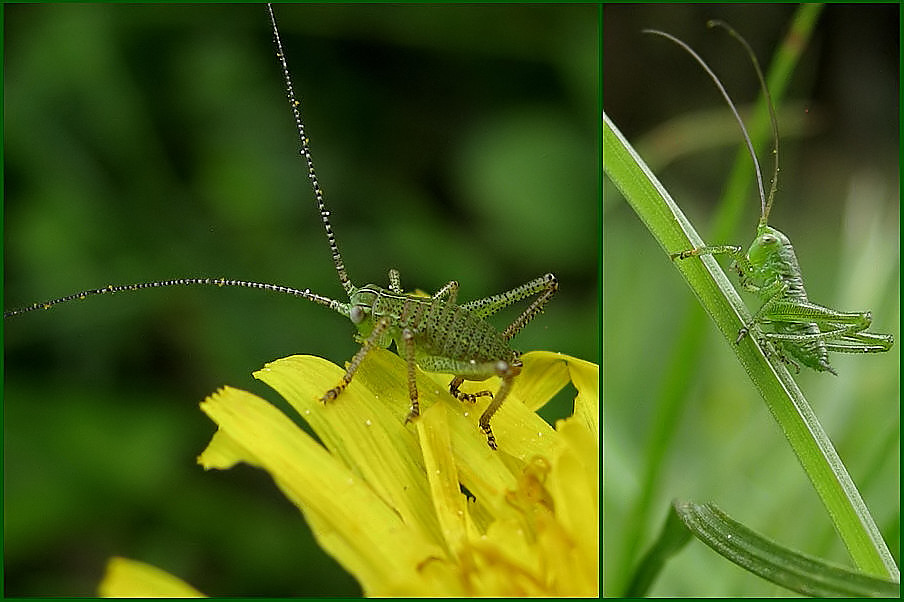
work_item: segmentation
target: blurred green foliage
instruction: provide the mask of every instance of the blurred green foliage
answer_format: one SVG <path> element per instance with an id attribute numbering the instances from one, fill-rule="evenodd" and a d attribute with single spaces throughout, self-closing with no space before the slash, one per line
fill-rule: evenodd
<path id="1" fill-rule="evenodd" d="M 631 577 L 629 573 L 660 527 L 673 497 L 714 501 L 737 519 L 787 546 L 850 566 L 850 561 L 812 487 L 752 385 L 674 267 L 611 184 L 604 180 L 603 395 L 604 432 L 603 567 L 604 595 L 618 595 Z M 780 111 L 782 170 L 770 223 L 788 235 L 795 246 L 811 300 L 843 310 L 872 310 L 874 331 L 894 334 L 898 342 L 890 353 L 869 356 L 831 355 L 839 377 L 804 370 L 797 379 L 836 447 L 897 559 L 900 545 L 899 386 L 899 142 L 898 137 L 899 7 L 894 5 L 827 5 L 789 86 L 788 103 Z M 643 28 L 661 29 L 685 40 L 708 61 L 739 106 L 752 102 L 758 92 L 757 79 L 741 48 L 727 36 L 704 27 L 708 18 L 724 19 L 744 35 L 766 66 L 796 7 L 788 5 L 605 5 L 603 12 L 603 107 L 643 157 L 668 156 L 671 162 L 650 165 L 709 244 L 750 244 L 760 210 L 751 179 L 749 207 L 733 239 L 708 241 L 708 228 L 741 138 L 716 90 L 696 63 L 674 46 L 640 33 Z M 787 593 L 721 559 L 702 545 L 691 544 L 668 564 L 649 595 L 682 596 L 781 595 Z M 693 118 L 701 133 L 686 140 L 675 135 Z M 641 499 L 646 483 L 652 482 L 649 499 Z M 760 300 L 744 294 L 753 310 Z"/>
<path id="2" fill-rule="evenodd" d="M 388 268 L 399 268 L 404 288 L 432 291 L 451 279 L 460 280 L 463 301 L 507 290 L 550 270 L 559 276 L 561 290 L 547 310 L 514 341 L 517 349 L 548 349 L 599 362 L 599 267 L 598 8 L 594 6 L 343 6 L 277 5 L 277 14 L 316 164 L 352 281 L 386 283 Z M 15 307 L 101 285 L 193 276 L 226 277 L 284 284 L 339 297 L 338 285 L 296 143 L 263 5 L 50 5 L 5 5 L 5 308 Z M 351 325 L 319 306 L 254 291 L 177 288 L 93 299 L 10 320 L 5 324 L 4 591 L 8 596 L 93 594 L 107 556 L 120 554 L 156 564 L 211 594 L 356 594 L 357 584 L 316 546 L 297 512 L 263 473 L 247 468 L 205 474 L 194 462 L 214 430 L 196 405 L 219 385 L 228 384 L 277 397 L 250 375 L 265 362 L 297 352 L 320 355 L 341 364 L 356 352 Z"/>

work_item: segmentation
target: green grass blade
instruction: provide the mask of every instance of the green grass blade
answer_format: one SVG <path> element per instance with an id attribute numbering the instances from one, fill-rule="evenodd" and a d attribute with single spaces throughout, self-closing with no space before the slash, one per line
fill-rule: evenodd
<path id="1" fill-rule="evenodd" d="M 677 418 L 697 378 L 685 367 L 698 362 L 704 348 L 705 316 L 694 308 L 689 307 L 677 321 L 682 326 L 669 363 L 663 374 L 658 392 L 653 398 L 657 400 L 643 466 L 640 492 L 631 509 L 631 518 L 625 523 L 632 526 L 624 530 L 622 550 L 626 550 L 623 573 L 627 572 L 637 556 L 633 553 L 646 537 L 645 530 L 650 520 L 664 459 L 672 444 L 680 422 Z M 774 103 L 781 109 L 784 105 L 785 92 L 802 53 L 806 49 L 822 5 L 805 3 L 796 10 L 788 32 L 775 52 L 768 73 L 768 85 Z M 741 144 L 721 200 L 714 215 L 709 241 L 733 241 L 743 214 L 749 213 L 750 194 L 754 180 L 753 164 L 746 149 Z M 728 140 L 738 140 L 737 123 L 721 106 L 719 115 L 724 118 L 724 129 L 713 128 L 715 118 L 700 119 L 684 128 L 683 136 L 670 126 L 666 140 L 661 141 L 661 147 L 687 152 L 696 145 L 705 147 L 726 133 L 730 134 Z M 751 140 L 760 157 L 770 156 L 773 139 L 767 100 L 762 94 L 747 124 Z M 783 140 L 788 140 L 789 123 L 793 123 L 797 116 L 786 109 L 787 114 L 781 119 Z M 763 168 L 767 176 L 771 173 L 771 164 L 767 161 Z M 733 52 L 740 57 L 740 48 Z M 724 31 L 721 36 L 729 38 Z"/>
<path id="2" fill-rule="evenodd" d="M 737 345 L 733 344 L 740 328 L 750 320 L 750 315 L 741 298 L 712 256 L 702 256 L 699 260 L 675 262 L 675 266 L 686 280 L 738 358 L 781 428 L 815 488 L 857 566 L 866 573 L 898 580 L 899 571 L 874 521 L 833 446 L 787 368 L 776 359 L 766 357 L 754 337 L 747 337 Z M 703 240 L 663 186 L 604 112 L 603 119 L 603 170 L 621 192 L 667 255 L 703 245 Z"/>
<path id="3" fill-rule="evenodd" d="M 787 548 L 753 531 L 731 518 L 712 503 L 702 504 L 675 501 L 666 523 L 680 519 L 691 533 L 718 553 L 732 562 L 780 586 L 805 595 L 821 597 L 899 597 L 901 585 L 897 582 L 878 578 L 829 563 Z"/>
<path id="4" fill-rule="evenodd" d="M 680 515 L 674 511 L 670 511 L 666 517 L 666 521 L 657 539 L 639 563 L 625 594 L 625 598 L 635 598 L 644 597 L 667 561 L 691 540 L 692 531 L 685 525 Z"/>

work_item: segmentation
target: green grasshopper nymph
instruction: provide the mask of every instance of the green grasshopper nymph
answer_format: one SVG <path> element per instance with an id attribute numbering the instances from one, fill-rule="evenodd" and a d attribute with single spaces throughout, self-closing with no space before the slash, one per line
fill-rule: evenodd
<path id="1" fill-rule="evenodd" d="M 754 53 L 746 41 L 728 25 L 720 21 L 709 21 L 708 26 L 722 28 L 740 42 L 750 58 L 769 106 L 774 146 L 773 153 L 775 164 L 768 198 L 764 190 L 762 173 L 752 143 L 739 114 L 720 81 L 701 57 L 682 41 L 669 34 L 655 30 L 644 31 L 668 39 L 686 51 L 699 63 L 714 82 L 736 118 L 753 161 L 761 204 L 761 213 L 755 238 L 746 252 L 739 245 L 704 246 L 673 253 L 671 258 L 682 260 L 703 255 L 728 255 L 742 287 L 760 297 L 762 305 L 739 331 L 735 344 L 739 343 L 749 334 L 758 337 L 767 353 L 774 353 L 781 361 L 799 371 L 801 364 L 815 370 L 837 374 L 829 362 L 828 352 L 873 353 L 888 351 L 894 343 L 891 335 L 866 332 L 871 323 L 871 312 L 843 312 L 811 302 L 805 290 L 799 265 L 791 241 L 781 232 L 767 224 L 776 189 L 779 167 L 777 118 L 762 71 Z"/>
<path id="2" fill-rule="evenodd" d="M 340 392 L 352 379 L 355 370 L 371 348 L 395 342 L 409 366 L 409 376 L 416 364 L 427 370 L 448 370 L 457 377 L 450 383 L 453 394 L 468 401 L 477 396 L 495 397 L 480 423 L 490 445 L 496 445 L 489 423 L 491 416 L 502 402 L 519 369 L 517 354 L 508 344 L 508 340 L 539 312 L 555 290 L 555 278 L 543 276 L 509 292 L 466 303 L 459 300 L 457 282 L 448 282 L 435 296 L 425 298 L 403 293 L 397 272 L 390 272 L 389 286 L 353 286 L 347 277 L 322 199 L 319 182 L 314 177 L 310 180 L 318 200 L 322 226 L 327 232 L 336 271 L 349 299 L 340 301 L 309 291 L 234 279 L 208 278 L 186 278 L 97 288 L 6 313 L 7 317 L 35 309 L 39 309 L 82 297 L 166 286 L 201 285 L 254 288 L 294 295 L 328 307 L 348 317 L 357 327 L 362 347 L 351 363 L 345 376 L 332 390 L 324 392 L 324 399 L 341 398 Z M 508 328 L 492 328 L 486 318 L 515 301 L 532 295 L 536 297 L 520 315 L 515 317 Z M 506 383 L 505 388 L 488 392 L 466 393 L 458 389 L 463 380 L 499 374 Z M 417 416 L 418 411 L 416 386 L 411 388 L 411 417 Z M 301 130 L 301 121 L 297 119 L 303 155 L 308 158 L 307 138 Z M 249 312 L 248 320 L 253 320 L 253 312 Z M 409 233 L 415 239 L 418 233 Z"/>

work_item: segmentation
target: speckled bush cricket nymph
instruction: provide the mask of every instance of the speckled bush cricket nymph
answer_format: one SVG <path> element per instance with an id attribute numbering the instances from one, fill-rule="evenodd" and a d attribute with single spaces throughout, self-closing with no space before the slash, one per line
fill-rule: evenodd
<path id="1" fill-rule="evenodd" d="M 328 307 L 352 320 L 358 330 L 357 337 L 362 346 L 352 359 L 341 381 L 323 395 L 324 402 L 336 399 L 353 378 L 355 372 L 370 350 L 377 346 L 386 347 L 393 341 L 407 364 L 411 409 L 407 418 L 415 418 L 419 412 L 417 390 L 414 379 L 415 365 L 427 371 L 454 374 L 449 390 L 460 400 L 473 401 L 480 397 L 492 397 L 492 402 L 478 421 L 492 448 L 496 445 L 490 426 L 490 418 L 504 401 L 521 366 L 518 354 L 509 347 L 508 341 L 536 315 L 556 291 L 557 284 L 554 276 L 548 274 L 505 293 L 458 305 L 458 282 L 449 282 L 430 298 L 402 292 L 398 271 L 390 270 L 388 289 L 372 285 L 356 287 L 349 280 L 331 228 L 320 185 L 316 178 L 299 107 L 286 64 L 273 11 L 268 8 L 278 55 L 299 137 L 301 148 L 339 279 L 349 297 L 347 302 L 337 301 L 310 291 L 255 282 L 214 278 L 187 278 L 104 287 L 80 292 L 60 298 L 4 312 L 7 317 L 95 295 L 159 287 L 203 285 L 230 286 L 261 289 L 300 297 Z M 486 318 L 517 301 L 537 297 L 507 328 L 500 332 L 487 322 Z M 502 384 L 497 392 L 484 391 L 468 394 L 458 389 L 464 380 L 483 380 L 492 376 L 501 376 Z"/>
<path id="2" fill-rule="evenodd" d="M 672 260 L 683 260 L 704 255 L 727 254 L 743 288 L 760 296 L 762 304 L 750 321 L 739 330 L 735 344 L 739 343 L 750 334 L 757 337 L 767 353 L 775 354 L 781 361 L 799 371 L 799 363 L 817 371 L 837 374 L 829 363 L 828 352 L 873 353 L 889 351 L 894 343 L 892 335 L 866 332 L 871 323 L 871 312 L 843 312 L 813 303 L 808 298 L 803 282 L 799 265 L 791 242 L 783 233 L 767 224 L 776 189 L 779 170 L 778 151 L 779 138 L 777 120 L 764 76 L 755 55 L 746 40 L 724 22 L 713 20 L 707 25 L 724 29 L 742 45 L 750 58 L 769 106 L 773 137 L 775 165 L 768 198 L 764 190 L 762 173 L 750 138 L 736 108 L 719 80 L 704 60 L 686 44 L 672 35 L 656 30 L 645 30 L 645 32 L 668 39 L 690 54 L 703 68 L 716 85 L 738 122 L 753 163 L 761 202 L 761 214 L 754 240 L 746 252 L 738 245 L 704 246 L 673 253 Z"/>

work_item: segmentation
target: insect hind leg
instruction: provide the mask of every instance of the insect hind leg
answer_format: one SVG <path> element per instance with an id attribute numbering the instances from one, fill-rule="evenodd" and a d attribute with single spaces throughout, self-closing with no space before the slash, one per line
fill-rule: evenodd
<path id="1" fill-rule="evenodd" d="M 831 351 L 849 353 L 875 353 L 888 351 L 893 345 L 894 341 L 894 336 L 887 334 L 881 334 L 865 332 L 858 332 L 842 336 L 836 341 L 826 341 L 826 348 Z"/>
<path id="2" fill-rule="evenodd" d="M 516 376 L 520 373 L 524 363 L 515 355 L 509 360 L 499 360 L 483 362 L 473 362 L 462 360 L 455 360 L 451 361 L 447 358 L 436 356 L 423 357 L 419 358 L 418 363 L 424 370 L 432 372 L 443 372 L 456 374 L 450 384 L 450 392 L 457 400 L 474 402 L 478 397 L 490 397 L 491 401 L 480 417 L 479 426 L 486 436 L 488 445 L 495 450 L 497 446 L 495 437 L 490 426 L 490 420 L 506 399 Z M 494 394 L 488 390 L 480 391 L 476 393 L 465 393 L 460 391 L 459 387 L 466 380 L 483 380 L 492 376 L 497 376 L 503 379 L 498 391 Z"/>
<path id="3" fill-rule="evenodd" d="M 477 316 L 483 318 L 494 314 L 500 310 L 513 304 L 520 300 L 530 297 L 537 294 L 551 291 L 553 294 L 557 289 L 558 285 L 556 277 L 552 274 L 548 273 L 508 291 L 488 297 L 471 301 L 460 306 L 462 308 L 472 312 Z"/>
<path id="4" fill-rule="evenodd" d="M 501 375 L 502 381 L 499 389 L 488 406 L 480 417 L 478 422 L 479 426 L 486 436 L 488 444 L 493 450 L 497 449 L 496 441 L 490 426 L 490 419 L 504 402 L 510 391 L 514 381 L 514 377 L 519 374 L 522 365 L 520 360 L 515 360 L 515 363 L 510 365 L 508 369 Z"/>
<path id="5" fill-rule="evenodd" d="M 535 295 L 539 295 L 523 313 L 517 318 L 501 333 L 504 340 L 509 340 L 529 322 L 540 313 L 545 305 L 558 290 L 558 282 L 554 274 L 548 273 L 520 286 L 503 293 L 472 301 L 460 306 L 464 309 L 473 312 L 477 317 L 484 318 L 493 314 L 500 310 L 521 300 Z"/>

